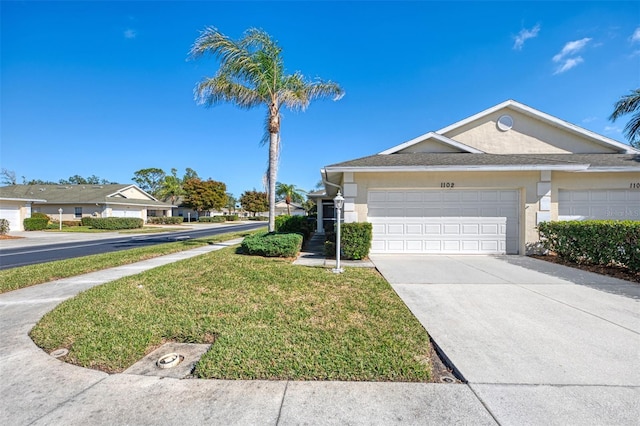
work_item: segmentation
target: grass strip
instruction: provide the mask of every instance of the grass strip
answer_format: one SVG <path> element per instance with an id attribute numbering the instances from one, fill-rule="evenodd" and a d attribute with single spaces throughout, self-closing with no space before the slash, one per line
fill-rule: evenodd
<path id="1" fill-rule="evenodd" d="M 14 268 L 0 271 L 0 294 L 10 291 L 42 283 L 132 263 L 160 256 L 190 249 L 200 246 L 246 236 L 258 232 L 264 232 L 264 230 L 250 231 L 233 232 L 202 238 L 169 243 L 102 254 L 93 255 Z"/>
<path id="2" fill-rule="evenodd" d="M 363 268 L 347 268 L 345 273 L 337 275 L 324 268 L 313 268 L 291 265 L 288 260 L 239 255 L 232 248 L 218 251 L 157 268 L 93 288 L 63 303 L 43 318 L 31 332 L 33 340 L 47 352 L 63 347 L 69 349 L 66 362 L 110 372 L 121 372 L 163 343 L 169 341 L 214 344 L 196 365 L 195 376 L 202 378 L 229 379 L 397 381 L 428 381 L 431 374 L 430 346 L 426 332 L 384 279 L 375 270 Z"/>

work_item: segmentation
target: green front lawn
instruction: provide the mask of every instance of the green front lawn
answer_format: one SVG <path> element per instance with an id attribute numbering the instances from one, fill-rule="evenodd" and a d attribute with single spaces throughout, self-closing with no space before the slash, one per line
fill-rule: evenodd
<path id="1" fill-rule="evenodd" d="M 250 231 L 232 232 L 203 238 L 163 244 L 108 253 L 81 257 L 8 269 L 0 271 L 0 294 L 9 291 L 42 283 L 96 271 L 104 269 L 133 263 L 151 258 L 194 248 L 200 246 L 246 236 L 258 232 L 264 232 L 264 228 L 256 231 Z"/>
<path id="2" fill-rule="evenodd" d="M 286 260 L 239 255 L 232 249 L 223 249 L 93 288 L 63 303 L 41 320 L 31 333 L 34 342 L 48 352 L 62 347 L 70 349 L 66 362 L 111 372 L 120 372 L 166 341 L 214 343 L 196 366 L 195 375 L 202 378 L 237 379 L 408 381 L 429 381 L 431 371 L 430 344 L 426 332 L 384 279 L 373 269 L 347 268 L 344 274 L 336 275 L 326 269 L 295 266 Z"/>

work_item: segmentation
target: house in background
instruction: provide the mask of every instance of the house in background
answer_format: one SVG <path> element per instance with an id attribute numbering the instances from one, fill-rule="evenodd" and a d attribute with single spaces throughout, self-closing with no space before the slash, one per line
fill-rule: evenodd
<path id="1" fill-rule="evenodd" d="M 62 209 L 62 221 L 79 221 L 83 217 L 130 217 L 141 218 L 146 222 L 148 216 L 171 216 L 171 205 L 159 201 L 135 185 L 127 184 L 88 185 L 16 185 L 0 187 L 0 217 L 10 219 L 10 229 L 14 231 L 23 230 L 23 220 L 28 217 L 34 212 L 40 212 L 48 215 L 56 221 L 60 218 L 59 210 Z M 15 211 L 16 203 L 23 203 L 19 216 Z M 25 206 L 30 202 L 30 208 Z"/>
<path id="2" fill-rule="evenodd" d="M 287 206 L 286 200 L 280 200 L 276 202 L 275 208 L 275 212 L 276 216 L 284 215 L 299 216 L 305 216 L 307 213 L 305 209 L 299 204 L 292 202 Z"/>
<path id="3" fill-rule="evenodd" d="M 640 150 L 572 124 L 515 101 L 509 100 L 437 131 L 428 133 L 374 155 L 326 166 L 322 172 L 326 195 L 317 199 L 329 202 L 340 188 L 344 197 L 344 222 L 368 221 L 373 225 L 372 253 L 495 254 L 524 254 L 540 241 L 536 227 L 542 221 L 578 219 L 621 219 L 640 220 Z"/>
<path id="4" fill-rule="evenodd" d="M 19 195 L 14 195 L 4 192 L 0 187 L 0 219 L 8 219 L 10 231 L 23 231 L 24 227 L 23 222 L 24 218 L 31 217 L 33 203 L 37 203 L 39 204 L 46 203 L 46 200 L 35 196 Z"/>

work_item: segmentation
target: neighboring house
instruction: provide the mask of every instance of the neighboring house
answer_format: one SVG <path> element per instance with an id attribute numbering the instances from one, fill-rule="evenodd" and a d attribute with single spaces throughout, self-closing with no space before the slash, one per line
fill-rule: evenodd
<path id="1" fill-rule="evenodd" d="M 304 216 L 307 214 L 305 209 L 299 204 L 292 202 L 290 203 L 288 208 L 285 200 L 281 200 L 276 202 L 275 208 L 275 212 L 276 216 L 285 215 L 289 214 L 293 216 Z M 265 214 L 268 215 L 268 212 Z"/>
<path id="2" fill-rule="evenodd" d="M 623 219 L 640 220 L 640 151 L 629 146 L 554 117 L 517 102 L 509 100 L 437 131 L 428 133 L 374 155 L 327 166 L 322 171 L 329 202 L 340 187 L 344 196 L 344 222 L 367 221 L 373 224 L 372 253 L 414 253 L 523 254 L 535 247 L 539 237 L 536 227 L 541 221 L 579 219 Z"/>
<path id="3" fill-rule="evenodd" d="M 33 203 L 46 203 L 45 199 L 25 195 L 19 196 L 6 193 L 0 187 L 0 219 L 8 219 L 10 232 L 24 231 L 23 219 L 26 218 L 31 217 Z"/>
<path id="4" fill-rule="evenodd" d="M 164 200 L 167 204 L 171 204 L 172 212 L 172 216 L 178 217 L 183 217 L 185 221 L 197 221 L 200 215 L 201 216 L 207 217 L 212 216 L 230 215 L 235 213 L 233 212 L 229 212 L 229 208 L 224 208 L 221 210 L 208 210 L 200 212 L 200 214 L 195 210 L 189 207 L 184 204 L 184 199 L 182 196 L 178 196 L 172 203 L 170 197 Z M 236 210 L 235 214 L 239 213 Z"/>
<path id="5" fill-rule="evenodd" d="M 129 184 L 88 185 L 16 185 L 0 187 L 0 200 L 2 207 L 0 211 L 0 217 L 10 216 L 12 221 L 19 223 L 18 227 L 11 226 L 11 230 L 22 230 L 22 223 L 25 218 L 30 217 L 32 212 L 43 212 L 56 221 L 60 218 L 60 209 L 62 209 L 62 221 L 68 221 L 79 220 L 83 217 L 133 217 L 140 218 L 146 221 L 148 216 L 171 216 L 171 205 L 160 202 L 150 195 L 136 186 Z M 25 200 L 18 202 L 29 203 L 31 208 L 22 207 L 20 217 L 15 214 L 7 213 L 13 204 L 4 204 L 10 202 L 4 200 Z"/>

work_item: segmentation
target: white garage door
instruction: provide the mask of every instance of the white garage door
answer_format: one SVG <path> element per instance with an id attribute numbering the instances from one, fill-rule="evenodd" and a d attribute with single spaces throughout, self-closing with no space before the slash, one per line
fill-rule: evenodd
<path id="1" fill-rule="evenodd" d="M 559 220 L 607 219 L 632 220 L 640 220 L 640 190 L 559 190 L 558 194 L 559 208 Z"/>
<path id="2" fill-rule="evenodd" d="M 19 231 L 23 230 L 22 224 L 20 218 L 20 207 L 16 206 L 0 206 L 0 218 L 9 220 L 10 231 Z"/>
<path id="3" fill-rule="evenodd" d="M 518 254 L 518 236 L 519 196 L 517 190 L 377 190 L 368 192 L 368 219 L 373 225 L 372 253 L 504 254 Z"/>
<path id="4" fill-rule="evenodd" d="M 118 208 L 120 209 L 113 208 L 112 211 L 112 216 L 115 217 L 123 217 L 142 218 L 142 213 L 139 209 L 131 208 Z"/>

